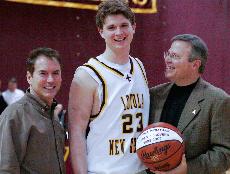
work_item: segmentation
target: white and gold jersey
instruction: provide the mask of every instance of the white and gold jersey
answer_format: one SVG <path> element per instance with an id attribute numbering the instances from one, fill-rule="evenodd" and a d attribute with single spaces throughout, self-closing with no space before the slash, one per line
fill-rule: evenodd
<path id="1" fill-rule="evenodd" d="M 97 58 L 91 58 L 87 63 L 80 67 L 86 70 L 99 84 L 99 88 L 98 90 L 101 102 L 100 110 L 97 115 L 92 115 L 89 125 L 90 130 L 87 137 L 87 152 L 88 174 L 134 174 L 145 169 L 145 168 L 138 158 L 136 152 L 136 138 L 148 123 L 149 109 L 149 91 L 145 71 L 143 66 L 139 59 L 130 57 L 129 62 L 124 65 L 120 65 L 109 62 L 99 55 Z"/>

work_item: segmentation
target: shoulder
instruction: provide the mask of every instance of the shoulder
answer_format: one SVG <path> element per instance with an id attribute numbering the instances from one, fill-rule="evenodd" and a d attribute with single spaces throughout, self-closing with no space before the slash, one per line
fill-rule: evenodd
<path id="1" fill-rule="evenodd" d="M 24 91 L 23 91 L 19 89 L 14 90 L 16 91 L 16 93 L 20 94 L 24 94 Z"/>
<path id="2" fill-rule="evenodd" d="M 91 75 L 95 70 L 96 72 L 96 67 L 100 64 L 97 62 L 99 62 L 97 58 L 91 58 L 89 59 L 88 60 L 88 61 L 82 65 L 77 67 L 75 71 L 74 78 L 75 76 L 80 77 L 84 77 L 82 78 L 86 77 L 91 76 Z"/>
<path id="3" fill-rule="evenodd" d="M 76 70 L 73 81 L 78 84 L 90 84 L 95 82 L 93 81 L 95 81 L 90 72 L 89 72 L 84 68 L 80 68 L 80 67 Z"/>
<path id="4" fill-rule="evenodd" d="M 6 90 L 2 92 L 2 93 L 3 98 L 6 94 L 7 96 L 9 92 L 10 91 Z"/>
<path id="5" fill-rule="evenodd" d="M 139 58 L 130 56 L 131 59 L 139 62 L 142 63 L 140 59 Z"/>
<path id="6" fill-rule="evenodd" d="M 95 58 L 90 58 L 86 61 L 88 62 L 85 62 L 85 63 L 81 65 L 76 67 L 75 71 L 75 75 L 77 71 L 78 72 L 79 69 L 86 69 L 88 64 L 89 66 L 93 61 L 94 63 Z"/>
<path id="7" fill-rule="evenodd" d="M 27 109 L 31 103 L 25 99 L 27 98 L 25 97 L 23 97 L 23 98 L 16 102 L 10 105 L 3 111 L 1 115 L 1 119 L 5 118 L 6 119 L 8 120 L 17 119 L 21 120 L 24 116 L 26 114 L 24 114 Z"/>
<path id="8" fill-rule="evenodd" d="M 201 78 L 200 83 L 198 83 L 196 88 L 199 90 L 199 89 L 203 90 L 205 96 L 213 99 L 221 99 L 219 100 L 230 98 L 230 95 L 226 93 L 223 89 L 217 87 L 204 80 L 203 81 Z"/>
<path id="9" fill-rule="evenodd" d="M 74 77 L 72 82 L 75 84 L 79 84 L 84 86 L 87 85 L 95 87 L 99 84 L 101 84 L 101 76 L 104 74 L 101 74 L 99 66 L 101 66 L 100 65 L 99 61 L 95 58 L 90 58 L 87 63 L 84 64 L 78 67 L 75 72 Z"/>
<path id="10" fill-rule="evenodd" d="M 143 67 L 144 66 L 142 61 L 138 58 L 130 56 L 130 58 L 132 61 L 137 63 Z"/>
<path id="11" fill-rule="evenodd" d="M 91 74 L 86 70 L 82 68 L 80 68 L 76 70 L 74 77 L 71 84 L 70 91 L 71 95 L 75 96 L 78 95 L 78 97 L 81 96 L 83 97 L 86 93 L 89 94 L 97 89 L 99 83 L 95 76 L 96 75 Z"/>
<path id="12" fill-rule="evenodd" d="M 166 90 L 171 87 L 172 83 L 168 82 L 167 83 L 163 83 L 150 88 L 150 93 L 154 93 L 159 92 Z"/>

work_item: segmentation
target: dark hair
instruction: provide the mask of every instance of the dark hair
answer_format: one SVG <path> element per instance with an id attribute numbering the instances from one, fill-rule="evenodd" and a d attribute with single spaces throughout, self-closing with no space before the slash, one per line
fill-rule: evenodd
<path id="1" fill-rule="evenodd" d="M 49 59 L 54 59 L 58 61 L 61 66 L 61 61 L 60 56 L 58 52 L 58 51 L 55 50 L 51 48 L 41 47 L 42 48 L 37 48 L 33 50 L 30 52 L 26 62 L 27 70 L 28 71 L 32 74 L 33 74 L 34 70 L 34 66 L 35 62 L 39 56 L 43 56 L 42 55 L 48 58 Z"/>
<path id="2" fill-rule="evenodd" d="M 124 0 L 106 0 L 108 1 L 103 1 L 103 2 L 99 4 L 98 9 L 96 16 L 96 24 L 98 28 L 102 29 L 105 21 L 105 18 L 109 15 L 116 15 L 121 14 L 129 20 L 132 25 L 136 24 L 135 23 L 135 16 L 134 14 L 128 5 Z"/>
<path id="3" fill-rule="evenodd" d="M 11 77 L 8 81 L 9 84 L 9 82 L 13 83 L 17 83 L 17 79 L 15 77 Z"/>
<path id="4" fill-rule="evenodd" d="M 207 62 L 208 53 L 208 49 L 206 43 L 199 37 L 195 35 L 189 34 L 182 34 L 180 35 L 174 36 L 171 40 L 172 42 L 178 40 L 184 41 L 190 43 L 192 47 L 191 53 L 189 59 L 190 63 L 191 62 L 197 59 L 201 60 L 201 66 L 199 68 L 199 73 L 203 73 L 205 68 L 206 60 Z"/>

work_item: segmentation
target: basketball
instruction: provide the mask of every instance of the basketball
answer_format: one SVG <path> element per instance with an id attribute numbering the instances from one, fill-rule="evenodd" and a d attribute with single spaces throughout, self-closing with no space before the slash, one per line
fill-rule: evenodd
<path id="1" fill-rule="evenodd" d="M 167 123 L 161 122 L 157 122 L 159 123 L 154 123 L 145 128 L 142 132 L 138 137 L 137 139 L 136 146 L 137 154 L 139 158 L 144 164 L 147 167 L 151 170 L 156 171 L 167 171 L 172 169 L 176 167 L 180 164 L 182 157 L 184 153 L 184 142 L 182 136 L 182 135 L 179 130 L 175 127 Z"/>

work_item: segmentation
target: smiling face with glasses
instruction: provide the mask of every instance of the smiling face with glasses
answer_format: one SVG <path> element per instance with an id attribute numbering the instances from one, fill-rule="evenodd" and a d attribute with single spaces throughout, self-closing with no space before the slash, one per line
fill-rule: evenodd
<path id="1" fill-rule="evenodd" d="M 165 76 L 170 80 L 175 83 L 179 86 L 184 86 L 189 84 L 199 77 L 199 75 L 197 69 L 198 67 L 199 69 L 199 65 L 196 60 L 191 62 L 190 63 L 189 58 L 191 55 L 191 51 L 192 47 L 191 47 L 190 43 L 183 41 L 177 40 L 172 43 L 172 44 L 169 50 L 165 52 L 164 53 L 164 58 L 166 67 L 165 70 Z"/>

